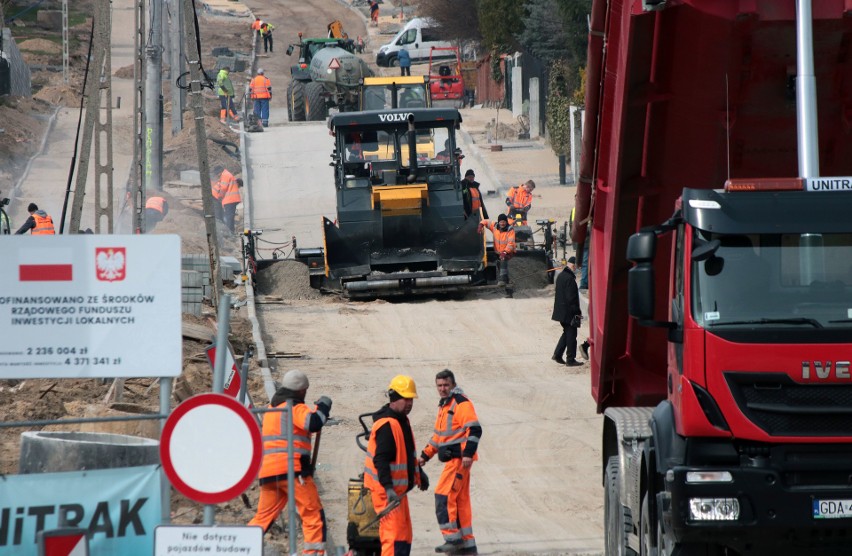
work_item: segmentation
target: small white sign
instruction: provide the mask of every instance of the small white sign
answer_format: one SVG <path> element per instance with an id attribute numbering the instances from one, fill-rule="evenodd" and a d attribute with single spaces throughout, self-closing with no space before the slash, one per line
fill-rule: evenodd
<path id="1" fill-rule="evenodd" d="M 155 530 L 155 556 L 172 556 L 184 554 L 211 554 L 257 556 L 262 556 L 262 528 L 255 526 L 247 527 L 187 526 L 157 526 Z"/>
<path id="2" fill-rule="evenodd" d="M 807 190 L 812 192 L 823 191 L 845 191 L 852 192 L 852 177 L 842 176 L 836 177 L 819 177 L 807 178 Z"/>
<path id="3" fill-rule="evenodd" d="M 22 235 L 0 237 L 0 249 L 6 262 L 0 266 L 0 378 L 179 377 L 181 366 L 180 237 L 175 235 Z"/>

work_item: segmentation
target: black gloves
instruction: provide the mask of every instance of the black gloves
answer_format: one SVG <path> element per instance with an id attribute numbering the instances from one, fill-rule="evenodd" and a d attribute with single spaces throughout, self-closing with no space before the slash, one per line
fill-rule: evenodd
<path id="1" fill-rule="evenodd" d="M 400 496 L 391 488 L 389 487 L 385 489 L 386 496 L 389 504 L 400 501 Z"/>
<path id="2" fill-rule="evenodd" d="M 420 485 L 419 487 L 421 491 L 426 491 L 429 487 L 429 479 L 428 477 L 422 468 L 419 468 L 420 478 Z"/>
<path id="3" fill-rule="evenodd" d="M 326 413 L 330 413 L 330 412 L 332 405 L 332 401 L 329 397 L 325 396 L 321 396 L 315 403 L 316 406 L 324 405 L 327 409 Z"/>

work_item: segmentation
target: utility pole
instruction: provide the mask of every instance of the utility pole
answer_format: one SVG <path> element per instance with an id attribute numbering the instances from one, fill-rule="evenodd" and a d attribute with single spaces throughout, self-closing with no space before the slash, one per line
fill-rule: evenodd
<path id="1" fill-rule="evenodd" d="M 95 27 L 93 39 L 93 58 L 84 93 L 86 105 L 86 109 L 81 146 L 81 154 L 77 169 L 76 182 L 70 218 L 70 225 L 68 233 L 75 234 L 79 232 L 88 174 L 88 170 L 92 144 L 92 138 L 96 121 L 100 121 L 100 92 L 102 88 L 109 88 L 111 77 L 109 73 L 104 75 L 104 67 L 105 57 L 110 47 L 110 0 L 97 0 L 95 4 L 94 21 Z"/>
<path id="2" fill-rule="evenodd" d="M 172 136 L 177 135 L 183 128 L 182 116 L 186 103 L 186 95 L 184 90 L 179 87 L 176 81 L 179 76 L 183 74 L 185 70 L 184 51 L 181 39 L 181 31 L 183 27 L 183 12 L 180 0 L 169 0 L 169 22 L 170 52 L 169 63 L 171 70 L 170 80 L 171 102 L 172 109 L 171 114 L 171 128 Z"/>
<path id="3" fill-rule="evenodd" d="M 132 187 L 131 191 L 133 216 L 132 225 L 133 233 L 142 233 L 146 232 L 144 207 L 146 203 L 145 184 L 145 165 L 146 167 L 144 126 L 145 120 L 144 103 L 145 95 L 145 62 L 142 46 L 145 39 L 145 0 L 135 0 L 134 11 L 135 27 L 134 54 L 134 134 L 133 167 L 131 173 Z"/>
<path id="4" fill-rule="evenodd" d="M 190 71 L 190 82 L 189 103 L 194 113 L 196 138 L 204 216 L 210 263 L 212 288 L 213 292 L 213 306 L 217 308 L 222 292 L 222 284 L 214 207 L 214 201 L 211 188 L 202 89 L 202 82 L 200 53 L 197 46 L 197 31 L 195 25 L 195 14 L 192 0 L 183 0 L 185 31 L 185 45 Z"/>
<path id="5" fill-rule="evenodd" d="M 146 155 L 145 180 L 146 191 L 157 190 L 162 190 L 162 52 L 162 6 L 163 0 L 148 0 L 150 28 L 146 50 L 145 123 L 145 151 Z"/>
<path id="6" fill-rule="evenodd" d="M 62 34 L 63 56 L 63 79 L 66 84 L 69 82 L 69 45 L 68 22 L 68 0 L 62 0 Z"/>

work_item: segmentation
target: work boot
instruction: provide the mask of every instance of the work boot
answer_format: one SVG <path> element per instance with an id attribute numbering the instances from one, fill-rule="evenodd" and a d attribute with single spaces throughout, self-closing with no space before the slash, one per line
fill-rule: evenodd
<path id="1" fill-rule="evenodd" d="M 588 341 L 584 341 L 580 346 L 580 351 L 583 358 L 587 361 L 589 360 L 589 349 L 590 345 Z"/>
<path id="2" fill-rule="evenodd" d="M 447 541 L 442 545 L 435 548 L 435 553 L 458 554 L 460 550 L 463 550 L 462 543 L 463 541 L 459 540 L 454 542 Z"/>
<path id="3" fill-rule="evenodd" d="M 562 355 L 553 355 L 551 359 L 559 364 L 564 365 L 566 364 L 566 361 L 560 356 Z"/>
<path id="4" fill-rule="evenodd" d="M 580 362 L 573 358 L 566 360 L 565 365 L 569 367 L 574 367 L 581 366 L 584 364 Z"/>
<path id="5" fill-rule="evenodd" d="M 477 555 L 478 553 L 477 549 L 474 545 L 473 547 L 467 547 L 463 548 L 453 554 L 460 555 Z"/>

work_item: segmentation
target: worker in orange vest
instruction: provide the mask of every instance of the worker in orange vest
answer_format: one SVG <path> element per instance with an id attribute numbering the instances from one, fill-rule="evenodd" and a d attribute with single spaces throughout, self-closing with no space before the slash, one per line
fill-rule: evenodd
<path id="1" fill-rule="evenodd" d="M 516 187 L 509 188 L 505 201 L 508 208 L 507 211 L 514 225 L 527 225 L 527 214 L 531 207 L 532 199 L 532 192 L 536 186 L 534 181 L 531 179 L 526 182 Z M 520 219 L 516 216 L 520 214 Z"/>
<path id="2" fill-rule="evenodd" d="M 314 404 L 313 410 L 304 402 L 309 385 L 308 377 L 300 370 L 292 369 L 283 376 L 282 385 L 271 399 L 270 407 L 280 410 L 286 410 L 288 400 L 292 400 L 292 425 L 288 424 L 286 411 L 271 411 L 264 414 L 262 423 L 263 457 L 259 475 L 260 494 L 257 511 L 249 526 L 261 526 L 265 533 L 286 505 L 288 498 L 288 449 L 286 426 L 292 426 L 294 449 L 293 469 L 296 480 L 294 486 L 295 503 L 302 522 L 303 544 L 303 555 L 325 556 L 325 547 L 327 524 L 323 508 L 313 476 L 316 462 L 311 460 L 312 447 L 311 442 L 313 433 L 319 433 L 328 420 L 333 401 L 326 396 L 321 396 Z M 295 534 L 292 528 L 289 534 Z"/>
<path id="3" fill-rule="evenodd" d="M 508 263 L 515 253 L 515 232 L 513 227 L 509 225 L 508 218 L 505 214 L 500 214 L 496 225 L 488 220 L 483 220 L 478 227 L 480 234 L 485 226 L 492 232 L 494 251 L 498 254 L 499 260 L 497 261 L 498 279 L 498 285 L 502 286 L 508 284 L 509 280 Z"/>
<path id="4" fill-rule="evenodd" d="M 148 232 L 153 231 L 157 224 L 162 221 L 167 214 L 169 209 L 167 201 L 163 197 L 156 196 L 147 198 L 145 207 L 146 221 L 146 229 Z"/>
<path id="5" fill-rule="evenodd" d="M 379 535 L 381 543 L 381 556 L 406 556 L 410 554 L 413 535 L 407 493 L 417 485 L 422 491 L 428 489 L 428 479 L 416 460 L 416 446 L 408 417 L 417 394 L 415 382 L 410 376 L 398 375 L 391 380 L 388 390 L 389 403 L 373 414 L 373 424 L 370 434 L 364 472 L 364 486 L 370 490 L 374 509 L 378 515 L 391 504 L 398 506 L 387 514 L 379 523 Z"/>
<path id="6" fill-rule="evenodd" d="M 243 185 L 243 180 L 240 178 L 235 178 L 229 185 L 222 199 L 222 204 L 224 212 L 225 228 L 233 234 L 234 230 L 235 217 L 237 206 L 241 201 L 241 196 L 239 190 Z"/>
<path id="7" fill-rule="evenodd" d="M 251 29 L 255 31 L 258 38 L 259 41 L 261 37 L 261 28 L 263 24 L 263 21 L 258 17 L 257 16 L 255 20 L 251 25 Z"/>
<path id="8" fill-rule="evenodd" d="M 28 230 L 33 235 L 55 235 L 55 230 L 52 218 L 44 211 L 39 209 L 35 203 L 30 203 L 27 209 L 30 215 L 23 225 L 16 231 L 16 235 L 25 234 Z"/>
<path id="9" fill-rule="evenodd" d="M 470 473 L 474 461 L 478 460 L 477 450 L 483 432 L 472 402 L 457 386 L 453 372 L 447 368 L 437 373 L 435 382 L 440 400 L 433 436 L 421 453 L 419 463 L 422 467 L 435 455 L 445 464 L 435 491 L 435 506 L 437 519 L 446 544 L 435 548 L 436 552 L 456 554 L 478 554 L 472 527 L 472 515 L 470 501 Z"/>
<path id="10" fill-rule="evenodd" d="M 221 165 L 217 165 L 214 169 L 214 174 L 218 176 L 217 181 L 213 182 L 211 186 L 212 191 L 212 195 L 214 199 L 214 207 L 215 217 L 217 220 L 224 221 L 224 214 L 222 201 L 225 195 L 236 179 L 232 173 Z"/>
<path id="11" fill-rule="evenodd" d="M 268 127 L 269 123 L 269 106 L 272 88 L 270 80 L 265 75 L 264 68 L 258 68 L 256 77 L 253 78 L 250 83 L 250 97 L 254 102 L 254 113 L 261 122 L 264 127 Z"/>
<path id="12" fill-rule="evenodd" d="M 479 189 L 480 185 L 475 179 L 475 174 L 472 169 L 468 169 L 462 182 L 464 208 L 466 216 L 479 213 L 481 208 L 481 217 L 488 220 L 488 215 L 487 210 L 482 199 L 482 195 Z"/>

